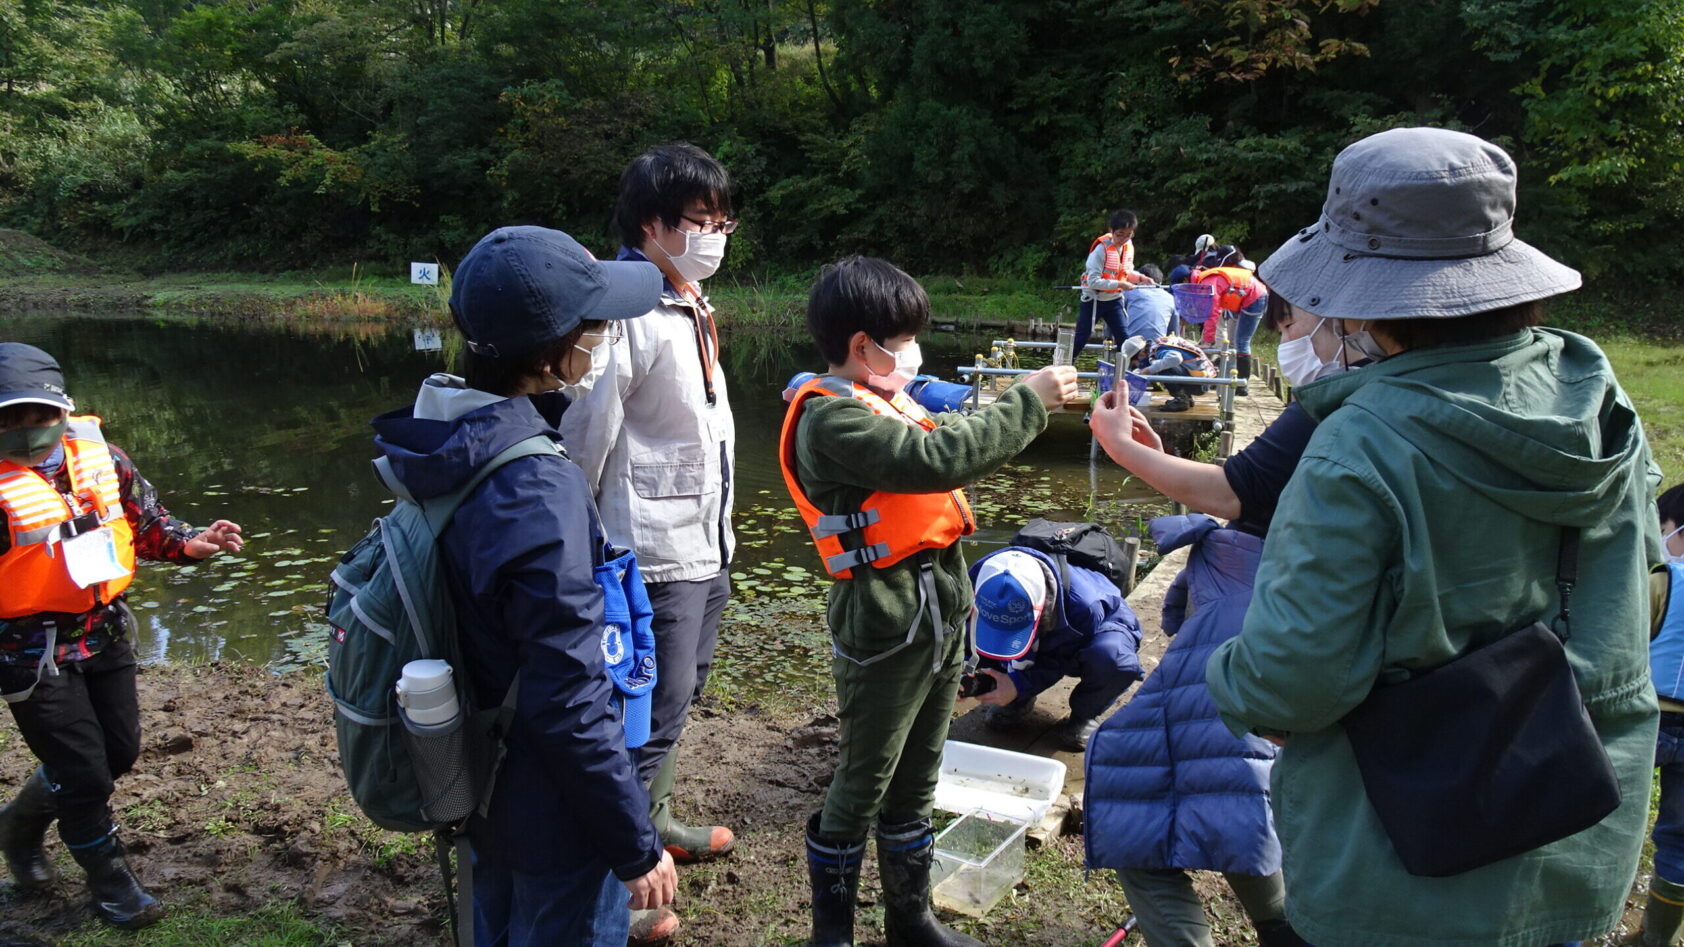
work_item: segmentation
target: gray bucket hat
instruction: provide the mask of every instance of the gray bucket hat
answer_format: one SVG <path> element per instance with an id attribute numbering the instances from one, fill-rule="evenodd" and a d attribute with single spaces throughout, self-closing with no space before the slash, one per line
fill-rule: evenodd
<path id="1" fill-rule="evenodd" d="M 1321 219 L 1287 240 L 1260 266 L 1259 275 L 1272 292 L 1316 316 L 1358 319 L 1454 318 L 1548 297 L 1580 288 L 1580 274 L 1513 236 L 1517 168 L 1506 151 L 1475 136 L 1444 128 L 1400 128 L 1369 136 L 1345 148 L 1335 159 Z"/>

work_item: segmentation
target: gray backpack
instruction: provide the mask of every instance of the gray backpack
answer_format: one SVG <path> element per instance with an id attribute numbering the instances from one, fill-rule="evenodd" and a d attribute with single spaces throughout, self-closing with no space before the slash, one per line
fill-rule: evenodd
<path id="1" fill-rule="evenodd" d="M 398 497 L 390 513 L 376 520 L 367 534 L 344 555 L 332 573 L 327 608 L 330 631 L 326 685 L 335 707 L 335 726 L 341 765 L 355 802 L 374 823 L 393 832 L 435 832 L 448 897 L 450 882 L 448 850 L 454 839 L 463 880 L 463 903 L 472 904 L 463 828 L 469 815 L 488 802 L 519 683 L 518 676 L 499 706 L 480 711 L 462 663 L 457 625 L 437 540 L 459 506 L 487 476 L 503 465 L 523 456 L 566 454 L 550 437 L 538 435 L 513 444 L 486 463 L 457 492 L 423 501 L 415 500 L 392 473 L 385 457 L 375 461 L 377 477 Z M 406 662 L 427 658 L 440 659 L 452 665 L 461 715 L 452 731 L 417 737 L 401 717 L 394 687 Z M 471 943 L 472 913 L 453 912 L 461 942 Z"/>

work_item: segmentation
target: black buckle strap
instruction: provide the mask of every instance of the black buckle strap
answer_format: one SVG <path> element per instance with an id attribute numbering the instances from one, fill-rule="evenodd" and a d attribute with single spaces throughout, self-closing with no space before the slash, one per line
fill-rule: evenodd
<path id="1" fill-rule="evenodd" d="M 59 528 L 61 540 L 68 539 L 97 530 L 103 525 L 98 512 L 88 512 L 75 517 L 62 523 Z"/>
<path id="2" fill-rule="evenodd" d="M 1570 639 L 1570 606 L 1572 594 L 1577 585 L 1581 531 L 1578 527 L 1564 528 L 1559 548 L 1556 581 L 1560 602 L 1555 631 L 1563 644 Z"/>

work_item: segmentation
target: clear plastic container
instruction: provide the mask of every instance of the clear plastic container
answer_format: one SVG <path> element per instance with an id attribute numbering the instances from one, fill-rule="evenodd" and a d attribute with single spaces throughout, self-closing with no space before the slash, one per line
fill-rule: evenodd
<path id="1" fill-rule="evenodd" d="M 932 899 L 934 904 L 968 916 L 981 917 L 1001 900 L 1024 875 L 1026 823 L 974 810 L 962 816 L 935 838 Z"/>

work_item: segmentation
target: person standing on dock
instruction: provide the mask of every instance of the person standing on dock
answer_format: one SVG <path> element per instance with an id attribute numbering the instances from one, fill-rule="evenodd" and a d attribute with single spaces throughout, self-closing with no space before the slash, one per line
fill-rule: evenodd
<path id="1" fill-rule="evenodd" d="M 164 906 L 137 880 L 117 833 L 110 804 L 115 780 L 131 770 L 141 747 L 133 635 L 138 625 L 125 600 L 137 558 L 191 565 L 224 551 L 241 551 L 241 526 L 222 519 L 200 532 L 171 517 L 128 456 L 105 440 L 98 416 L 76 415 L 57 361 L 33 345 L 0 342 L 0 628 L 0 691 L 24 740 L 41 764 L 0 813 L 0 852 L 19 892 L 49 887 L 56 875 L 43 847 L 46 829 L 57 819 L 60 838 L 86 873 L 93 910 L 105 923 L 129 931 L 150 925 L 164 916 Z"/>
<path id="2" fill-rule="evenodd" d="M 821 809 L 807 820 L 807 856 L 813 916 L 812 945 L 827 947 L 852 944 L 857 890 L 867 835 L 875 822 L 887 944 L 903 947 L 975 947 L 979 943 L 938 923 L 929 905 L 933 852 L 932 809 L 941 758 L 967 648 L 964 628 L 973 600 L 959 539 L 976 525 L 961 487 L 1000 468 L 1046 427 L 1048 409 L 1065 404 L 1076 392 L 1075 370 L 1053 365 L 1029 374 L 977 414 L 929 417 L 900 389 L 921 365 L 917 336 L 929 321 L 929 300 L 917 281 L 884 260 L 852 257 L 826 269 L 808 295 L 807 324 L 829 371 L 803 384 L 789 405 L 778 446 L 783 478 L 832 577 L 827 610 L 840 725 L 837 763 Z"/>
<path id="3" fill-rule="evenodd" d="M 1072 352 L 1074 358 L 1079 358 L 1092 333 L 1096 317 L 1103 319 L 1112 339 L 1119 343 L 1126 337 L 1122 294 L 1138 285 L 1150 285 L 1152 280 L 1135 269 L 1132 239 L 1139 221 L 1133 211 L 1121 210 L 1111 214 L 1108 230 L 1094 238 L 1089 248 L 1082 280 L 1081 300 Z"/>
<path id="4" fill-rule="evenodd" d="M 699 285 L 719 268 L 736 221 L 730 217 L 730 180 L 726 170 L 703 149 L 683 143 L 658 146 L 635 159 L 622 174 L 614 221 L 623 244 L 617 259 L 654 262 L 665 278 L 660 301 L 646 317 L 626 322 L 625 338 L 599 372 L 586 379 L 576 407 L 565 414 L 560 425 L 567 449 L 593 488 L 607 537 L 637 554 L 653 608 L 659 674 L 653 694 L 650 737 L 639 753 L 639 773 L 650 790 L 652 818 L 668 850 L 680 864 L 718 858 L 734 848 L 735 834 L 726 826 L 692 826 L 673 817 L 671 803 L 679 742 L 689 709 L 705 687 L 717 640 L 720 617 L 730 596 L 729 565 L 735 543 L 731 523 L 735 429 L 722 368 L 714 313 Z M 633 942 L 668 938 L 678 927 L 678 916 L 663 908 L 633 918 Z"/>

